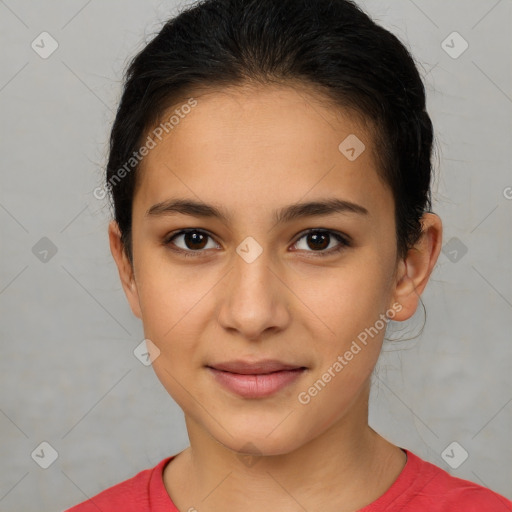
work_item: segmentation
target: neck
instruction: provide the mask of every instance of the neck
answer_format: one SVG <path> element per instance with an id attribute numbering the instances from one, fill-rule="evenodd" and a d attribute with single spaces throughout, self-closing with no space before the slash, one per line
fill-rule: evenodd
<path id="1" fill-rule="evenodd" d="M 169 493 L 180 510 L 197 510 L 201 512 L 220 510 L 227 512 L 243 510 L 247 512 L 278 509 L 282 511 L 315 510 L 346 512 L 357 510 L 374 501 L 385 492 L 398 476 L 405 462 L 405 454 L 373 431 L 368 425 L 367 400 L 363 400 L 346 415 L 319 436 L 289 453 L 269 456 L 242 455 L 233 451 L 219 443 L 190 418 L 186 417 L 191 447 L 177 455 L 176 462 L 181 459 L 181 464 L 168 464 L 169 473 L 163 477 Z"/>

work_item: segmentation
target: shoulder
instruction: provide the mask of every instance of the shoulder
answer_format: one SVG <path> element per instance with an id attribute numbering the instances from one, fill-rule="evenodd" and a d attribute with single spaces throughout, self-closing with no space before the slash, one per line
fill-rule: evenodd
<path id="1" fill-rule="evenodd" d="M 158 496 L 154 496 L 155 492 L 160 493 L 163 488 L 162 478 L 163 468 L 174 457 L 167 457 L 161 461 L 153 468 L 142 470 L 134 476 L 105 490 L 83 502 L 64 511 L 65 512 L 98 512 L 99 509 L 103 512 L 117 512 L 122 509 L 125 512 L 143 512 L 152 510 L 150 507 L 153 499 L 158 499 Z"/>
<path id="2" fill-rule="evenodd" d="M 512 512 L 512 502 L 506 498 L 488 489 L 473 482 L 452 476 L 446 471 L 422 459 L 406 450 L 410 467 L 411 476 L 413 480 L 411 484 L 410 503 L 415 506 L 422 505 L 427 510 L 443 512 L 458 510 L 464 510 L 464 512 Z"/>

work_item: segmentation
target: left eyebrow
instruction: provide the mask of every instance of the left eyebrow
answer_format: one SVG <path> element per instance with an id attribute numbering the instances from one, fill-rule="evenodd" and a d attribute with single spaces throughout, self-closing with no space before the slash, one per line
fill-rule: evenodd
<path id="1" fill-rule="evenodd" d="M 330 215 L 337 213 L 353 213 L 361 215 L 369 215 L 368 209 L 358 204 L 348 201 L 335 198 L 330 199 L 319 200 L 289 205 L 274 212 L 274 219 L 276 224 L 283 224 L 300 218 Z M 220 208 L 213 205 L 189 199 L 184 199 L 177 198 L 157 203 L 149 208 L 145 215 L 151 217 L 156 217 L 164 215 L 180 214 L 203 218 L 216 218 L 226 223 L 232 217 Z"/>
<path id="2" fill-rule="evenodd" d="M 320 201 L 314 201 L 290 205 L 279 210 L 275 214 L 275 220 L 276 224 L 282 224 L 297 219 L 307 217 L 331 215 L 337 213 L 353 213 L 361 215 L 369 215 L 368 209 L 358 204 L 348 201 L 334 198 Z"/>

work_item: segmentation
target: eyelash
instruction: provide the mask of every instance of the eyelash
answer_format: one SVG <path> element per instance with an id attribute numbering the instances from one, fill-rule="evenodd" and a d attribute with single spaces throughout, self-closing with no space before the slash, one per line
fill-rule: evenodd
<path id="1" fill-rule="evenodd" d="M 335 238 L 340 244 L 336 247 L 329 250 L 315 251 L 306 251 L 314 254 L 314 257 L 323 257 L 341 252 L 344 249 L 351 246 L 351 244 L 348 238 L 335 231 L 319 228 L 314 228 L 301 233 L 293 245 L 295 245 L 303 238 L 312 233 L 327 234 Z M 205 251 L 204 249 L 200 250 L 185 250 L 172 245 L 172 241 L 179 236 L 192 232 L 197 232 L 213 239 L 213 237 L 204 230 L 193 228 L 190 228 L 171 233 L 163 240 L 163 244 L 168 247 L 173 251 L 177 253 L 182 254 L 186 257 L 201 257 Z"/>

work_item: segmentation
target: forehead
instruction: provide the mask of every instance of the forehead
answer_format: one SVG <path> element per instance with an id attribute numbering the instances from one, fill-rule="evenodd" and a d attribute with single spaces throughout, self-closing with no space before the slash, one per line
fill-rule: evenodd
<path id="1" fill-rule="evenodd" d="M 360 116 L 338 107 L 310 87 L 269 86 L 233 87 L 220 90 L 197 91 L 192 96 L 197 103 L 193 108 L 180 108 L 188 102 L 188 97 L 168 109 L 162 119 L 167 120 L 174 114 L 179 121 L 156 145 L 144 158 L 140 167 L 135 202 L 144 205 L 166 200 L 170 195 L 185 195 L 227 205 L 253 207 L 294 202 L 336 192 L 345 199 L 389 210 L 391 195 L 387 186 L 381 181 L 374 156 L 376 150 L 372 135 Z"/>

